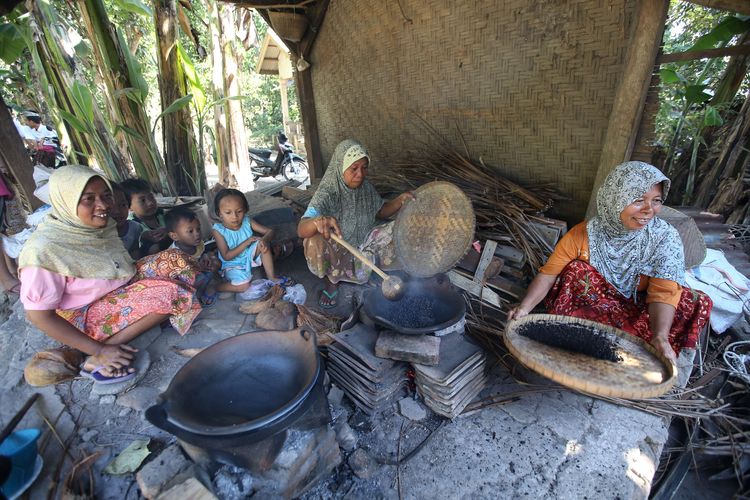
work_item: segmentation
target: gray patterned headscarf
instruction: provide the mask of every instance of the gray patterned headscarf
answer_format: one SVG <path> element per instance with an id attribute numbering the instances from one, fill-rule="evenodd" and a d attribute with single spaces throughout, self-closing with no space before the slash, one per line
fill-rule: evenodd
<path id="1" fill-rule="evenodd" d="M 336 148 L 319 186 L 310 202 L 309 206 L 314 208 L 323 215 L 336 217 L 344 239 L 351 244 L 357 247 L 364 243 L 367 236 L 376 224 L 376 215 L 383 204 L 383 199 L 377 192 L 374 186 L 365 178 L 362 184 L 356 189 L 349 188 L 344 182 L 343 173 L 354 162 L 362 158 L 369 158 L 366 150 L 361 144 L 353 140 L 344 140 Z"/>
<path id="2" fill-rule="evenodd" d="M 664 220 L 654 217 L 643 229 L 627 230 L 619 218 L 624 208 L 642 196 L 656 184 L 661 183 L 665 199 L 670 186 L 670 180 L 652 165 L 643 162 L 631 161 L 619 165 L 608 175 L 597 194 L 598 215 L 587 223 L 590 252 L 590 263 L 614 286 L 627 298 L 634 297 L 641 275 L 672 280 L 684 286 L 684 254 L 682 242 L 676 229 Z"/>

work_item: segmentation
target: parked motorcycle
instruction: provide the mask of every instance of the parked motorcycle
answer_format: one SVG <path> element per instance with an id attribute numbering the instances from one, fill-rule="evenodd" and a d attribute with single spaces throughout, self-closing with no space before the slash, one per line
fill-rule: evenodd
<path id="1" fill-rule="evenodd" d="M 303 183 L 309 179 L 309 173 L 308 166 L 304 158 L 294 153 L 292 145 L 288 143 L 287 137 L 282 132 L 278 137 L 276 156 L 272 158 L 274 151 L 270 149 L 260 148 L 248 148 L 251 166 L 254 181 L 261 177 L 268 176 L 275 177 L 280 174 L 287 180 L 295 180 Z"/>

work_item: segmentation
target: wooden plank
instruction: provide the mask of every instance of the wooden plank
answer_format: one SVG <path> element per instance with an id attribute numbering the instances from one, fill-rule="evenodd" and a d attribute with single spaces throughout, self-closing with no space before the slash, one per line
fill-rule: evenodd
<path id="1" fill-rule="evenodd" d="M 495 252 L 495 256 L 496 255 L 504 259 L 506 262 L 520 266 L 521 266 L 525 263 L 526 259 L 525 255 L 519 250 L 514 247 L 507 245 L 497 245 Z"/>
<path id="2" fill-rule="evenodd" d="M 510 302 L 500 297 L 497 293 L 466 277 L 453 270 L 448 272 L 449 278 L 454 285 L 478 297 L 482 301 L 499 308 L 501 308 L 504 303 Z"/>
<path id="3" fill-rule="evenodd" d="M 596 193 L 606 177 L 617 165 L 629 159 L 633 149 L 656 58 L 662 39 L 669 4 L 669 0 L 641 0 L 633 29 L 626 56 L 610 116 L 599 161 L 597 173 L 587 211 L 586 217 L 591 219 L 596 213 Z"/>
<path id="4" fill-rule="evenodd" d="M 301 208 L 306 209 L 315 191 L 303 190 L 295 187 L 287 186 L 282 187 L 282 197 L 290 201 Z"/>
<path id="5" fill-rule="evenodd" d="M 503 292 L 512 297 L 520 300 L 525 295 L 526 291 L 517 284 L 510 280 L 501 276 L 497 276 L 487 280 L 487 285 L 495 288 Z"/>
<path id="6" fill-rule="evenodd" d="M 492 240 L 487 240 L 484 247 L 482 254 L 474 275 L 474 282 L 480 282 L 484 281 L 486 271 L 488 267 L 494 256 L 494 253 L 498 243 Z"/>
<path id="7" fill-rule="evenodd" d="M 660 55 L 657 59 L 657 64 L 665 64 L 673 62 L 694 60 L 698 59 L 711 58 L 750 54 L 750 45 L 735 45 L 735 46 L 702 50 L 665 54 Z"/>
<path id="8" fill-rule="evenodd" d="M 750 2 L 747 0 L 684 0 L 688 2 L 712 8 L 735 12 L 746 15 L 750 15 Z"/>
<path id="9" fill-rule="evenodd" d="M 255 188 L 254 191 L 260 193 L 270 196 L 281 193 L 284 187 L 295 187 L 301 184 L 300 182 L 295 180 L 284 180 L 286 181 L 279 182 L 272 184 L 267 185 L 260 188 Z"/>

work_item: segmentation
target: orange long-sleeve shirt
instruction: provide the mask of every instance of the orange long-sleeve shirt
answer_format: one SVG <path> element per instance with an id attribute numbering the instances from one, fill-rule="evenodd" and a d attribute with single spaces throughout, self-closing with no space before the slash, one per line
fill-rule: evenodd
<path id="1" fill-rule="evenodd" d="M 538 270 L 542 273 L 552 275 L 558 275 L 570 261 L 577 259 L 589 263 L 589 245 L 586 225 L 586 221 L 578 224 L 568 231 L 558 243 L 545 265 Z M 637 291 L 646 291 L 646 303 L 656 302 L 669 304 L 677 308 L 681 295 L 682 287 L 674 281 L 641 275 Z"/>

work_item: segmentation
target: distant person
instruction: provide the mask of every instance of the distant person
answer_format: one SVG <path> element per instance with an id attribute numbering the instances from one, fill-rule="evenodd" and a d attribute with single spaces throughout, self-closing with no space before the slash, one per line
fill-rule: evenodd
<path id="1" fill-rule="evenodd" d="M 152 189 L 148 182 L 139 178 L 132 178 L 122 181 L 120 185 L 125 192 L 129 201 L 129 206 L 131 213 L 131 219 L 141 224 L 143 231 L 140 238 L 140 248 L 142 256 L 154 254 L 169 247 L 172 242 L 165 227 L 165 222 L 163 210 L 159 209 Z"/>
<path id="2" fill-rule="evenodd" d="M 54 130 L 42 124 L 40 115 L 32 111 L 28 111 L 23 114 L 25 118 L 27 127 L 24 130 L 25 134 L 24 138 L 27 146 L 32 153 L 34 161 L 49 168 L 55 168 L 56 160 L 56 143 L 58 136 Z"/>

